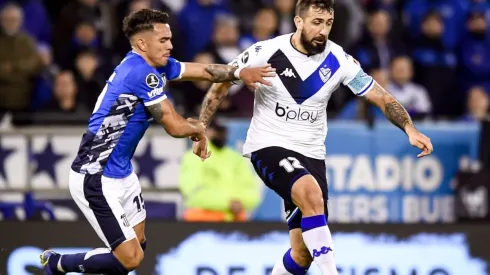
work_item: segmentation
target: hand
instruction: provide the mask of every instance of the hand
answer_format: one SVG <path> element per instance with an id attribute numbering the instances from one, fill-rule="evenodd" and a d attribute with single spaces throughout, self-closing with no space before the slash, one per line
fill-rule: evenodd
<path id="1" fill-rule="evenodd" d="M 256 83 L 260 83 L 264 85 L 271 86 L 272 86 L 272 83 L 263 79 L 266 77 L 272 77 L 276 76 L 276 72 L 275 74 L 276 69 L 272 68 L 270 64 L 268 64 L 264 66 L 259 68 L 243 68 L 240 72 L 240 78 L 243 80 L 244 84 L 254 91 L 258 89 L 258 87 Z"/>
<path id="2" fill-rule="evenodd" d="M 410 127 L 406 129 L 407 136 L 408 134 L 410 144 L 413 146 L 418 148 L 422 150 L 422 153 L 418 154 L 417 157 L 420 158 L 429 155 L 433 152 L 433 146 L 429 138 L 418 131 L 416 128 L 409 126 Z"/>
<path id="3" fill-rule="evenodd" d="M 204 161 L 211 156 L 211 152 L 209 151 L 208 153 L 208 142 L 207 137 L 204 136 L 204 137 L 199 140 L 198 142 L 194 142 L 193 145 L 193 153 L 201 158 L 202 161 Z"/>
<path id="4" fill-rule="evenodd" d="M 199 137 L 203 135 L 206 129 L 206 127 L 202 121 L 191 118 L 187 118 L 188 123 L 192 125 L 195 129 L 196 130 L 194 134 L 191 138 L 194 141 L 199 141 L 200 139 Z"/>
<path id="5" fill-rule="evenodd" d="M 238 216 L 244 209 L 243 204 L 238 200 L 232 200 L 230 203 L 230 210 L 233 214 L 234 216 Z"/>

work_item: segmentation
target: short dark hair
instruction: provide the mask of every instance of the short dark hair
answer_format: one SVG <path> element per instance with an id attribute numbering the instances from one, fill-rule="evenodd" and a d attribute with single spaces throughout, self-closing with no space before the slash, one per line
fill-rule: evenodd
<path id="1" fill-rule="evenodd" d="M 149 9 L 143 9 L 129 15 L 124 18 L 123 23 L 123 31 L 125 35 L 128 39 L 134 35 L 141 32 L 146 31 L 153 30 L 153 24 L 157 23 L 166 24 L 169 22 L 169 14 L 157 10 Z"/>
<path id="2" fill-rule="evenodd" d="M 335 0 L 298 0 L 297 4 L 296 5 L 296 15 L 299 16 L 303 16 L 306 11 L 311 7 L 313 7 L 317 9 L 330 11 L 333 9 L 334 1 Z"/>

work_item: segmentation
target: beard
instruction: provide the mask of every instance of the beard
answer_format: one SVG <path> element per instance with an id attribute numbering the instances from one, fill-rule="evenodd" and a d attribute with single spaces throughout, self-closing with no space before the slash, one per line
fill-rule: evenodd
<path id="1" fill-rule="evenodd" d="M 310 40 L 306 37 L 306 33 L 302 32 L 300 38 L 302 44 L 304 48 L 308 53 L 310 55 L 315 55 L 321 53 L 325 50 L 327 42 L 327 38 L 323 37 L 324 36 L 314 38 Z M 321 40 L 325 39 L 324 40 L 324 41 Z M 316 43 L 313 42 L 315 41 Z"/>

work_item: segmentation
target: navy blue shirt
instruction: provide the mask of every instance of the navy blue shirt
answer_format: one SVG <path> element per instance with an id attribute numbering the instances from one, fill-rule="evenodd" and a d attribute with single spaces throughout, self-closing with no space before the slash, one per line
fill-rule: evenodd
<path id="1" fill-rule="evenodd" d="M 74 171 L 84 174 L 97 174 L 101 173 L 105 176 L 113 178 L 123 178 L 131 174 L 133 170 L 131 160 L 139 142 L 148 128 L 152 118 L 150 113 L 144 107 L 159 103 L 167 98 L 164 88 L 167 80 L 180 78 L 185 68 L 183 64 L 170 57 L 167 66 L 157 69 L 150 66 L 141 56 L 134 52 L 129 52 L 123 60 L 115 69 L 101 93 L 89 121 L 88 129 L 83 135 L 78 154 L 72 165 Z"/>

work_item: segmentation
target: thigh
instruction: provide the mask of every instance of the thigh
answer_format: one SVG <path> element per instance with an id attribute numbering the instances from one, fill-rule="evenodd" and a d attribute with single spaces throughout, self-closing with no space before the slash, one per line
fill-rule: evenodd
<path id="1" fill-rule="evenodd" d="M 308 168 L 311 174 L 315 179 L 322 190 L 325 207 L 325 214 L 328 219 L 328 184 L 326 174 L 326 165 L 324 160 L 313 159 L 309 159 L 308 162 Z"/>
<path id="2" fill-rule="evenodd" d="M 286 201 L 291 201 L 291 187 L 299 178 L 310 173 L 304 166 L 305 158 L 296 152 L 279 147 L 266 147 L 251 154 L 251 161 L 256 172 L 268 187 L 274 191 Z"/>
<path id="3" fill-rule="evenodd" d="M 107 178 L 99 174 L 95 175 L 84 175 L 73 172 L 70 175 L 70 191 L 73 198 L 83 213 L 98 235 L 107 246 L 114 250 L 118 246 L 125 241 L 133 239 L 136 237 L 135 233 L 128 220 L 124 209 L 120 202 L 120 198 L 123 193 L 122 183 L 120 180 Z"/>
<path id="4" fill-rule="evenodd" d="M 301 214 L 298 207 L 293 202 L 291 198 L 291 187 L 300 177 L 311 174 L 308 168 L 308 158 L 296 152 L 279 147 L 268 147 L 252 153 L 251 157 L 251 161 L 258 175 L 268 187 L 277 193 L 284 201 L 284 206 L 286 214 L 286 219 L 290 228 L 291 229 L 300 228 Z"/>
<path id="5" fill-rule="evenodd" d="M 124 189 L 125 191 L 123 196 L 122 203 L 123 207 L 130 225 L 134 228 L 137 236 L 138 240 L 142 241 L 145 239 L 144 234 L 144 222 L 146 218 L 146 210 L 141 188 L 138 177 L 135 173 L 134 172 L 124 180 Z"/>

